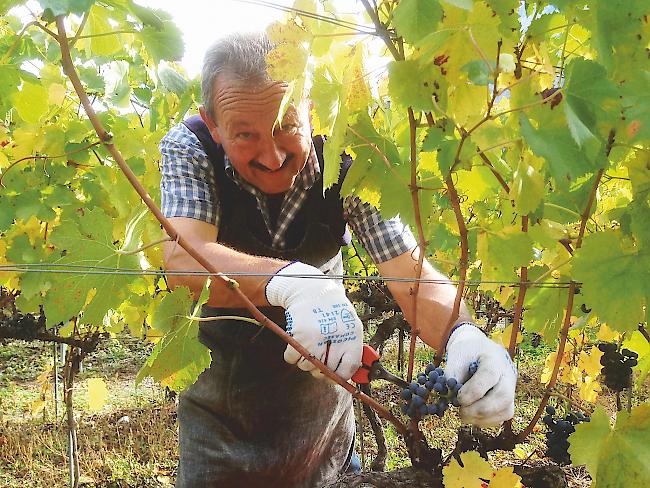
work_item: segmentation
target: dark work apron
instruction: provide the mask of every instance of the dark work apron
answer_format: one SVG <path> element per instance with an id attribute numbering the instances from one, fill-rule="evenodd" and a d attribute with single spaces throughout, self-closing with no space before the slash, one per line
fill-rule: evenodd
<path id="1" fill-rule="evenodd" d="M 180 398 L 178 417 L 180 429 L 180 457 L 177 488 L 224 487 L 269 488 L 318 487 L 342 473 L 350 462 L 354 437 L 354 420 L 351 395 L 339 386 L 313 378 L 310 374 L 284 362 L 283 355 L 286 344 L 270 331 L 242 321 L 222 320 L 200 324 L 200 339 L 212 352 L 212 364 Z M 225 173 L 222 149 L 212 139 L 200 118 L 192 117 L 184 123 L 199 138 L 215 169 L 215 182 L 219 190 L 220 216 L 218 242 L 249 254 L 301 261 L 319 267 L 335 268 L 335 273 L 341 272 L 340 246 L 349 238 L 342 215 L 342 203 L 339 194 L 340 182 L 323 196 L 322 179 L 312 187 L 305 203 L 287 232 L 288 249 L 281 251 L 273 249 L 255 198 L 234 184 Z M 250 316 L 246 310 L 222 309 L 204 306 L 203 316 L 233 315 Z M 261 311 L 285 328 L 284 310 L 278 307 L 267 307 Z M 314 140 L 317 153 L 322 170 L 322 140 Z M 344 175 L 349 165 L 348 161 L 342 165 Z"/>

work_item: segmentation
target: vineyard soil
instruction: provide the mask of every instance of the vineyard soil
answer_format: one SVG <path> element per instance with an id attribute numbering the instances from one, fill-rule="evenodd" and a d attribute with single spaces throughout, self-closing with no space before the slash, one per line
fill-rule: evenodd
<path id="1" fill-rule="evenodd" d="M 131 338 L 105 340 L 86 361 L 80 377 L 76 398 L 79 415 L 79 442 L 81 450 L 82 485 L 89 488 L 110 487 L 132 487 L 141 488 L 174 486 L 177 457 L 177 434 L 174 404 L 157 385 L 147 383 L 135 388 L 134 377 L 151 346 Z M 52 346 L 6 340 L 1 345 L 3 363 L 12 367 L 0 370 L 0 485 L 9 488 L 29 486 L 55 488 L 67 486 L 66 435 L 64 422 L 54 423 L 53 399 L 48 396 L 44 410 L 32 414 L 32 409 L 40 397 L 39 375 L 52 359 Z M 409 461 L 405 446 L 390 427 L 385 430 L 389 454 L 386 463 L 386 473 L 365 472 L 362 476 L 347 476 L 332 484 L 329 488 L 360 487 L 441 486 L 426 474 L 408 469 Z M 520 364 L 520 379 L 515 427 L 520 428 L 534 412 L 540 388 L 538 381 L 546 351 L 531 350 L 525 356 L 528 362 Z M 525 467 L 554 466 L 543 458 L 543 430 L 539 429 L 531 437 L 529 443 L 519 445 L 517 452 L 492 452 L 489 457 L 495 466 L 518 466 L 532 453 Z M 452 415 L 447 415 L 444 422 L 427 420 L 424 427 L 431 445 L 442 448 L 445 455 L 454 443 L 458 420 Z M 100 413 L 87 412 L 87 380 L 92 377 L 103 377 L 108 385 L 109 396 L 107 404 Z M 556 486 L 587 487 L 591 483 L 584 468 L 569 466 L 561 469 L 561 480 L 566 479 L 566 485 L 557 484 L 557 472 L 549 475 L 555 484 L 528 484 L 524 486 Z M 376 453 L 376 446 L 371 429 L 364 416 L 363 443 L 359 438 L 357 446 L 363 445 L 365 464 L 369 465 Z M 381 382 L 372 394 L 382 402 L 397 410 L 398 392 L 390 385 Z M 392 341 L 386 344 L 384 355 L 391 365 L 396 352 L 396 344 Z M 607 394 L 600 399 L 610 413 L 615 409 L 615 396 Z M 418 366 L 428 361 L 430 352 L 422 348 L 417 351 L 416 359 Z M 534 479 L 540 480 L 539 471 Z"/>

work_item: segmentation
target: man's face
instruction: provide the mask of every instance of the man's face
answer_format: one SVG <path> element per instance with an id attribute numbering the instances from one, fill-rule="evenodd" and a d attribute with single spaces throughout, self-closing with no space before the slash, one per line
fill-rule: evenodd
<path id="1" fill-rule="evenodd" d="M 307 110 L 298 110 L 293 105 L 288 108 L 280 126 L 276 122 L 279 106 L 287 88 L 286 82 L 269 81 L 253 86 L 235 80 L 226 74 L 221 74 L 215 82 L 214 99 L 215 114 L 209 118 L 202 110 L 202 115 L 215 141 L 222 145 L 234 168 L 243 179 L 267 194 L 285 193 L 292 185 L 297 175 L 304 167 L 311 148 L 311 138 Z"/>

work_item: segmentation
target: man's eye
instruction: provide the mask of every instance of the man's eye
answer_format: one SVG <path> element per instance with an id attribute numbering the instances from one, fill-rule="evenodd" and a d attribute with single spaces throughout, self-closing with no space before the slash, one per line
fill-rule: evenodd
<path id="1" fill-rule="evenodd" d="M 252 137 L 252 133 L 248 132 L 239 132 L 241 133 L 237 133 L 236 137 L 240 139 L 247 140 L 251 138 Z"/>

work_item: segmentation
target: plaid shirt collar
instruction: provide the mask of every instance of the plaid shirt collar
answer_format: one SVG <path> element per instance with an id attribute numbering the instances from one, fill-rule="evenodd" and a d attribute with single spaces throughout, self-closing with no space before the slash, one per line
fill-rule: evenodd
<path id="1" fill-rule="evenodd" d="M 281 249 L 286 247 L 285 234 L 306 198 L 309 190 L 320 177 L 321 171 L 313 143 L 304 168 L 297 176 L 292 186 L 285 194 L 275 228 L 272 227 L 266 194 L 243 179 L 237 172 L 228 156 L 224 155 L 224 163 L 226 175 L 240 187 L 255 197 L 262 214 L 268 232 L 272 239 L 272 246 Z"/>

